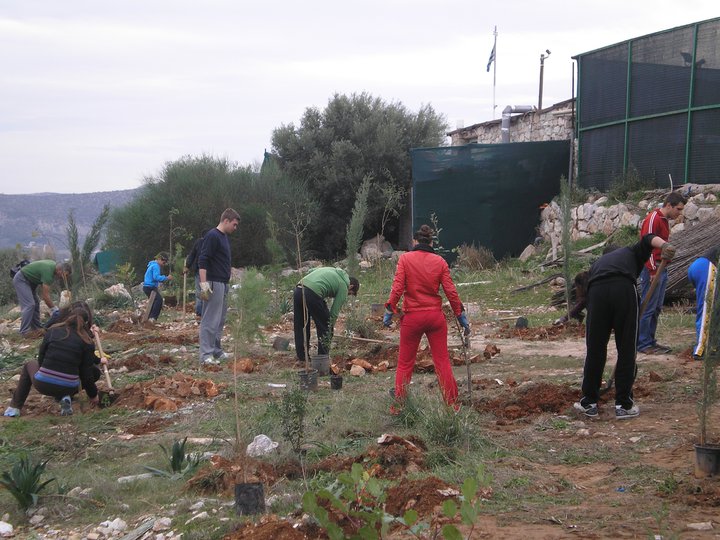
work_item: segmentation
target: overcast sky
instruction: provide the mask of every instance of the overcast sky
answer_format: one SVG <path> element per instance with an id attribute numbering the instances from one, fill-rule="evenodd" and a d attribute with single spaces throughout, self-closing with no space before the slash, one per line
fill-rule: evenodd
<path id="1" fill-rule="evenodd" d="M 292 123 L 297 125 L 306 107 L 324 108 L 335 93 L 348 94 L 366 91 L 389 102 L 400 102 L 413 112 L 426 103 L 447 118 L 449 129 L 498 118 L 506 105 L 538 105 L 539 55 L 549 48 L 552 54 L 545 62 L 543 107 L 571 98 L 573 56 L 635 37 L 718 16 L 717 0 L 661 0 L 547 1 L 389 0 L 328 1 L 160 0 L 0 0 L 0 193 L 73 192 L 105 191 L 139 187 L 145 177 L 157 175 L 165 163 L 187 155 L 211 154 L 243 164 L 260 163 L 274 128 Z M 496 108 L 493 115 L 493 72 L 485 70 L 498 26 Z"/>

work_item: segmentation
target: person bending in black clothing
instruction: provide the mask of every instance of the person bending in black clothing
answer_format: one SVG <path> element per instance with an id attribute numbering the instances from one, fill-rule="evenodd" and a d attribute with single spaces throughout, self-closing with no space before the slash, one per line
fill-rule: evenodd
<path id="1" fill-rule="evenodd" d="M 94 343 L 88 332 L 93 318 L 89 309 L 81 305 L 72 308 L 63 322 L 56 324 L 47 330 L 39 350 L 38 359 L 26 362 L 22 369 L 18 385 L 14 392 L 9 406 L 3 416 L 18 417 L 32 387 L 42 394 L 56 398 L 60 404 L 60 414 L 64 416 L 72 414 L 72 396 L 76 394 L 82 386 L 93 404 L 97 405 L 99 401 L 97 388 L 95 384 L 99 372 L 95 366 L 96 362 Z"/>
<path id="2" fill-rule="evenodd" d="M 676 249 L 658 236 L 647 234 L 635 245 L 617 249 L 602 256 L 591 266 L 588 282 L 586 336 L 586 357 L 583 370 L 582 399 L 574 404 L 574 408 L 588 417 L 598 417 L 598 399 L 607 357 L 607 348 L 611 332 L 614 331 L 618 356 L 615 372 L 616 389 L 615 402 L 615 415 L 619 420 L 639 416 L 639 408 L 632 399 L 632 391 L 636 370 L 636 345 L 638 328 L 639 304 L 636 281 L 653 248 L 662 248 L 662 259 L 672 260 Z"/>

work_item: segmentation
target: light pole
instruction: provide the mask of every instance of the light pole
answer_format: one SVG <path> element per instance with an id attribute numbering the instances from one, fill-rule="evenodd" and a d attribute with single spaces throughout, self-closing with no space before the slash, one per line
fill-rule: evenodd
<path id="1" fill-rule="evenodd" d="M 551 51 L 548 49 L 546 49 L 545 53 L 541 53 L 540 58 L 540 67 L 539 88 L 538 111 L 542 110 L 543 83 L 544 67 L 544 60 L 551 55 Z"/>

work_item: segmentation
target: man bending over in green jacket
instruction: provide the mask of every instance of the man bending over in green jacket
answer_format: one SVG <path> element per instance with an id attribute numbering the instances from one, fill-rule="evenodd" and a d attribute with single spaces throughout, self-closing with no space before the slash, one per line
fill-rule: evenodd
<path id="1" fill-rule="evenodd" d="M 347 299 L 348 295 L 357 295 L 359 288 L 359 283 L 356 278 L 348 276 L 347 272 L 341 269 L 332 267 L 320 267 L 312 271 L 299 282 L 294 291 L 294 331 L 296 350 L 298 361 L 305 362 L 306 350 L 309 346 L 310 336 L 310 319 L 315 322 L 318 340 L 318 354 L 328 354 L 329 347 L 333 332 L 333 328 L 342 307 Z M 329 310 L 324 298 L 334 298 L 332 305 Z"/>

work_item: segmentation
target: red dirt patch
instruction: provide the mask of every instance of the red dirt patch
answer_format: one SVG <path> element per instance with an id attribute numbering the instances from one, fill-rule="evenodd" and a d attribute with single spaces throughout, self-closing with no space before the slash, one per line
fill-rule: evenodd
<path id="1" fill-rule="evenodd" d="M 291 523 L 274 515 L 263 516 L 258 524 L 250 522 L 242 525 L 235 530 L 223 537 L 223 540 L 302 540 L 310 538 L 326 538 L 326 535 L 318 536 L 317 531 L 314 534 L 309 531 L 302 532 L 299 527 L 295 528 Z"/>
<path id="2" fill-rule="evenodd" d="M 133 435 L 143 435 L 156 433 L 173 422 L 171 420 L 163 418 L 152 417 L 145 419 L 140 423 L 126 429 L 126 432 Z"/>
<path id="3" fill-rule="evenodd" d="M 134 355 L 122 360 L 114 361 L 113 363 L 113 367 L 125 367 L 129 371 L 138 371 L 143 370 L 157 366 L 157 361 L 149 355 L 143 354 Z"/>
<path id="4" fill-rule="evenodd" d="M 506 324 L 502 327 L 491 337 L 500 338 L 516 338 L 524 340 L 538 341 L 545 340 L 551 341 L 572 338 L 576 339 L 585 337 L 585 325 L 578 325 L 574 324 L 566 325 L 557 325 L 522 328 L 518 328 L 512 327 Z"/>
<path id="5" fill-rule="evenodd" d="M 213 495 L 218 494 L 233 497 L 235 484 L 249 482 L 261 482 L 266 485 L 271 485 L 277 482 L 278 478 L 285 477 L 289 479 L 302 477 L 302 470 L 299 463 L 288 463 L 277 466 L 242 455 L 231 461 L 215 454 L 211 459 L 211 467 L 203 467 L 187 483 L 188 488 L 207 495 Z"/>
<path id="6" fill-rule="evenodd" d="M 432 476 L 416 480 L 406 480 L 387 490 L 386 512 L 394 516 L 402 516 L 408 509 L 414 509 L 422 517 L 435 513 L 436 508 L 440 506 L 446 499 L 456 499 L 455 495 L 443 494 L 439 490 L 457 489 L 437 477 Z"/>
<path id="7" fill-rule="evenodd" d="M 573 389 L 563 386 L 542 382 L 540 383 L 530 383 L 519 385 L 508 395 L 497 398 L 486 403 L 477 402 L 473 405 L 478 411 L 491 412 L 500 420 L 498 422 L 512 420 L 546 412 L 559 413 L 567 409 L 570 404 L 579 399 L 580 393 L 578 389 Z"/>
<path id="8" fill-rule="evenodd" d="M 336 472 L 349 471 L 354 463 L 360 463 L 371 476 L 388 479 L 399 479 L 409 473 L 424 470 L 425 466 L 425 444 L 420 438 L 410 436 L 405 438 L 392 436 L 387 444 L 374 445 L 369 448 L 361 455 L 344 457 L 334 456 L 329 456 L 315 465 L 314 471 L 325 471 Z"/>
<path id="9" fill-rule="evenodd" d="M 186 402 L 200 398 L 212 398 L 218 395 L 225 385 L 219 385 L 208 379 L 196 379 L 178 372 L 171 377 L 158 377 L 150 381 L 141 382 L 129 385 L 121 390 L 120 396 L 115 405 L 133 409 L 144 409 L 174 412 Z"/>

